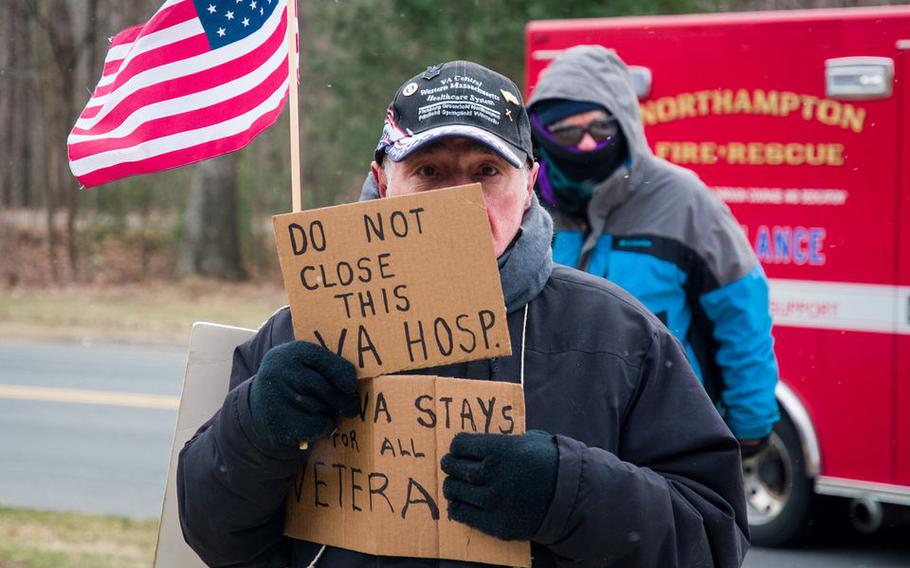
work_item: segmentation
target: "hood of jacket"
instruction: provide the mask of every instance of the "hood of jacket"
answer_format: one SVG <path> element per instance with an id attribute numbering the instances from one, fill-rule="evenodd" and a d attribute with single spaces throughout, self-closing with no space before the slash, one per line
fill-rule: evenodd
<path id="1" fill-rule="evenodd" d="M 596 45 L 582 45 L 565 50 L 542 73 L 529 102 L 531 111 L 536 103 L 550 99 L 562 99 L 600 104 L 607 109 L 617 118 L 627 141 L 629 152 L 629 160 L 595 188 L 588 209 L 590 219 L 602 218 L 614 207 L 626 199 L 652 158 L 652 154 L 647 144 L 638 101 L 627 66 L 614 51 Z"/>
<path id="2" fill-rule="evenodd" d="M 553 234 L 553 222 L 550 216 L 543 208 L 534 193 L 531 206 L 525 211 L 517 237 L 508 248 L 498 259 L 501 282 L 507 312 L 511 313 L 522 308 L 540 293 L 549 278 L 553 268 L 551 245 Z M 362 187 L 360 201 L 379 199 L 379 190 L 372 175 L 368 174 Z"/>

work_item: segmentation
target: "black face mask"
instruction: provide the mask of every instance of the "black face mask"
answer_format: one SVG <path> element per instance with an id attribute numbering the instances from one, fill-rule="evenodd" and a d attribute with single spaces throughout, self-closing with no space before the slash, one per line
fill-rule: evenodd
<path id="1" fill-rule="evenodd" d="M 611 174 L 625 161 L 627 154 L 627 141 L 620 127 L 613 139 L 602 147 L 590 152 L 579 152 L 559 144 L 550 138 L 547 134 L 540 132 L 541 127 L 535 119 L 532 134 L 535 146 L 543 150 L 539 157 L 549 162 L 568 178 L 576 182 L 593 182 L 598 183 L 604 180 Z"/>

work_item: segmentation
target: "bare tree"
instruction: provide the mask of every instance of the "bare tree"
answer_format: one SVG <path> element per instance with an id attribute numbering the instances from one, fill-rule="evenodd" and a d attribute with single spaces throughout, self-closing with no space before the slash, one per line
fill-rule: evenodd
<path id="1" fill-rule="evenodd" d="M 80 104 L 86 97 L 74 87 L 79 84 L 80 70 L 95 66 L 98 59 L 96 52 L 99 0 L 13 0 L 7 5 L 12 20 L 27 33 L 26 52 L 20 51 L 18 41 L 13 40 L 14 47 L 27 65 L 23 74 L 31 78 L 25 99 L 19 99 L 20 90 L 12 88 L 13 103 L 31 111 L 21 113 L 31 119 L 23 125 L 15 112 L 7 118 L 8 128 L 30 167 L 24 187 L 41 186 L 46 214 L 51 275 L 59 281 L 57 258 L 58 239 L 55 220 L 57 209 L 61 207 L 66 211 L 66 247 L 68 268 L 73 280 L 78 277 L 78 250 L 76 244 L 76 219 L 78 212 L 77 186 L 69 171 L 65 151 L 65 141 Z M 16 184 L 25 173 L 25 163 L 22 171 L 7 176 L 8 184 Z M 15 138 L 24 135 L 19 131 L 24 126 L 26 140 Z"/>

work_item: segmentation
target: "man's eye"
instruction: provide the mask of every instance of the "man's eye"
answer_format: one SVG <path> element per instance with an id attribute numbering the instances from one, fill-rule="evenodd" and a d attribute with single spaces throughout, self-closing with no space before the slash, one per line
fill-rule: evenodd
<path id="1" fill-rule="evenodd" d="M 480 175 L 485 177 L 498 175 L 499 171 L 496 167 L 489 165 L 483 165 L 479 170 Z"/>
<path id="2" fill-rule="evenodd" d="M 438 170 L 434 166 L 428 165 L 424 165 L 417 168 L 416 172 L 419 176 L 426 177 L 433 177 L 438 174 Z"/>

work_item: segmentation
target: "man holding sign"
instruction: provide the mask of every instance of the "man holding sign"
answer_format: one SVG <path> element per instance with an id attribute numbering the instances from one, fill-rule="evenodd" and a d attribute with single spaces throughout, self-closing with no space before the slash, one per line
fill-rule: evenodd
<path id="1" fill-rule="evenodd" d="M 531 155 L 530 124 L 515 83 L 477 64 L 461 61 L 431 67 L 403 84 L 392 101 L 372 168 L 376 194 L 366 190 L 367 198 L 409 196 L 453 186 L 480 182 L 503 291 L 511 355 L 443 365 L 421 372 L 434 376 L 518 383 L 524 386 L 527 433 L 503 434 L 506 414 L 496 415 L 498 428 L 478 426 L 493 404 L 479 401 L 474 413 L 462 406 L 421 406 L 417 399 L 412 410 L 437 425 L 456 419 L 465 431 L 438 453 L 443 498 L 436 504 L 432 489 L 408 490 L 402 508 L 368 477 L 360 477 L 360 507 L 348 511 L 353 527 L 371 498 L 405 518 L 407 506 L 434 520 L 438 514 L 499 539 L 531 542 L 532 566 L 740 566 L 748 545 L 738 447 L 693 374 L 677 341 L 644 307 L 611 283 L 550 262 L 551 222 L 532 192 L 538 168 Z M 236 350 L 230 391 L 221 410 L 189 442 L 180 455 L 177 492 L 186 541 L 212 566 L 480 566 L 469 562 L 373 555 L 286 537 L 286 501 L 314 449 L 300 450 L 300 443 L 355 443 L 335 426 L 358 415 L 384 421 L 379 399 L 357 396 L 357 377 L 375 356 L 376 341 L 360 341 L 361 360 L 338 357 L 342 341 L 295 342 L 290 310 L 283 309 L 270 319 L 253 339 Z M 303 286 L 328 285 L 321 272 L 299 270 Z M 451 215 L 480 205 L 466 198 L 453 203 Z M 495 310 L 470 333 L 480 343 L 486 320 L 492 329 Z M 316 476 L 306 484 L 317 493 L 329 483 Z M 398 440 L 397 452 L 427 454 Z M 392 292 L 386 311 L 406 304 Z M 445 239 L 439 239 L 436 256 L 447 255 Z M 386 258 L 388 274 L 394 274 L 392 261 Z M 358 487 L 350 469 L 351 492 Z M 470 237 L 451 233 L 448 241 Z M 421 212 L 411 209 L 415 224 Z M 419 343 L 410 333 L 408 346 Z"/>

